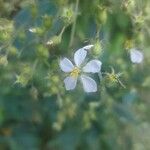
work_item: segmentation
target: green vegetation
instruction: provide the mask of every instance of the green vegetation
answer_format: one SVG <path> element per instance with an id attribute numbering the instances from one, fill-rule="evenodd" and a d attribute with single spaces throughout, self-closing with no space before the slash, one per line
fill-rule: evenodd
<path id="1" fill-rule="evenodd" d="M 101 150 L 150 150 L 150 111 L 149 107 L 150 103 L 150 52 L 149 54 L 150 45 L 149 41 L 150 37 L 150 0 L 0 0 L 0 150 Z M 86 93 L 83 88 L 80 82 L 74 90 L 66 91 L 63 81 L 67 74 L 60 70 L 59 64 L 61 59 L 66 57 L 73 61 L 73 56 L 77 49 L 78 49 L 90 44 L 94 45 L 88 52 L 86 60 L 97 59 L 102 62 L 101 72 L 92 75 L 98 86 L 97 92 L 91 93 Z M 138 49 L 144 56 L 143 62 L 135 63 L 131 60 L 131 49 Z M 76 69 L 75 76 L 80 72 Z"/>

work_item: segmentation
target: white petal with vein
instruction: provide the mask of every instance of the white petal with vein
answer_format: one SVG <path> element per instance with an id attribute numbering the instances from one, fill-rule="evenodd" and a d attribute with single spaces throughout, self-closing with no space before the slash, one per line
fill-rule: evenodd
<path id="1" fill-rule="evenodd" d="M 133 63 L 141 63 L 142 62 L 144 57 L 142 52 L 140 52 L 140 51 L 135 49 L 131 49 L 130 52 L 130 58 Z"/>
<path id="2" fill-rule="evenodd" d="M 95 81 L 91 78 L 87 76 L 83 75 L 81 75 L 81 79 L 83 86 L 85 92 L 96 92 L 97 90 L 97 85 Z"/>
<path id="3" fill-rule="evenodd" d="M 96 60 L 91 60 L 91 61 L 87 63 L 85 67 L 83 67 L 83 72 L 91 73 L 95 73 L 100 72 L 102 63 L 100 62 L 102 61 Z"/>
<path id="4" fill-rule="evenodd" d="M 72 90 L 76 87 L 77 79 L 77 78 L 70 77 L 66 77 L 64 80 L 66 90 Z"/>
<path id="5" fill-rule="evenodd" d="M 73 70 L 74 66 L 70 60 L 66 58 L 65 58 L 61 60 L 60 61 L 60 67 L 62 71 L 67 72 L 71 72 Z"/>
<path id="6" fill-rule="evenodd" d="M 87 50 L 91 49 L 94 45 L 86 45 L 88 46 L 84 46 L 83 49 Z"/>
<path id="7" fill-rule="evenodd" d="M 87 54 L 87 51 L 82 48 L 78 50 L 77 50 L 74 55 L 74 60 L 76 65 L 79 67 L 83 62 L 84 61 Z"/>

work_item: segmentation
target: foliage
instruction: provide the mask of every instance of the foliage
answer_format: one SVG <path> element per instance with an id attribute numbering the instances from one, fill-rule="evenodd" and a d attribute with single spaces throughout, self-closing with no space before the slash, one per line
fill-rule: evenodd
<path id="1" fill-rule="evenodd" d="M 49 0 L 0 0 L 0 98 L 0 150 L 22 150 L 26 149 L 33 150 L 99 150 L 150 150 L 150 143 L 149 97 L 150 84 L 149 69 L 150 64 L 149 43 L 150 33 L 149 24 L 150 26 L 149 0 Z M 93 76 L 98 85 L 98 91 L 95 93 L 85 93 L 79 83 L 74 91 L 66 91 L 63 82 L 65 76 L 60 69 L 59 64 L 60 59 L 64 57 L 72 57 L 75 51 L 73 51 L 88 44 L 93 44 L 94 46 L 89 52 L 89 57 L 98 59 L 102 61 L 102 74 L 97 74 Z M 130 48 L 140 48 L 144 55 L 144 61 L 140 64 L 133 64 L 130 59 Z"/>

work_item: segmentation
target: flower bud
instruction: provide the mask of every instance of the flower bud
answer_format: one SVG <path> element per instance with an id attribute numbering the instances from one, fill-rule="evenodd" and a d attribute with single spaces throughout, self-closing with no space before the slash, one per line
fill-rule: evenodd
<path id="1" fill-rule="evenodd" d="M 18 52 L 18 49 L 16 47 L 12 46 L 8 48 L 9 52 L 9 55 L 14 56 L 16 56 Z"/>
<path id="2" fill-rule="evenodd" d="M 97 39 L 94 45 L 93 52 L 92 50 L 93 54 L 93 55 L 98 56 L 101 54 L 102 50 L 102 46 L 100 41 L 98 40 Z"/>
<path id="3" fill-rule="evenodd" d="M 48 58 L 49 57 L 49 53 L 48 49 L 41 44 L 37 46 L 37 55 L 41 58 Z"/>
<path id="4" fill-rule="evenodd" d="M 105 24 L 107 20 L 107 9 L 105 7 L 101 7 L 99 6 L 96 11 L 96 21 L 97 25 Z"/>
<path id="5" fill-rule="evenodd" d="M 13 30 L 13 21 L 12 21 L 5 19 L 0 18 L 0 43 L 2 43 L 10 41 L 12 37 L 11 37 Z"/>
<path id="6" fill-rule="evenodd" d="M 18 75 L 17 74 L 15 83 L 19 83 L 20 84 L 24 87 L 26 86 L 32 77 L 33 71 L 32 73 L 32 69 L 29 65 L 25 64 L 21 69 L 21 71 L 20 75 Z"/>
<path id="7" fill-rule="evenodd" d="M 29 80 L 27 80 L 29 79 L 25 77 L 27 76 L 22 75 L 18 75 L 17 74 L 15 83 L 21 84 L 24 88 L 26 86 Z"/>
<path id="8" fill-rule="evenodd" d="M 39 95 L 38 91 L 36 87 L 32 87 L 30 90 L 30 94 L 33 100 L 37 100 L 38 99 L 38 95 Z"/>
<path id="9" fill-rule="evenodd" d="M 56 45 L 60 44 L 62 39 L 61 35 L 56 36 L 58 35 L 54 36 L 49 40 L 48 40 L 46 44 L 49 45 Z"/>
<path id="10" fill-rule="evenodd" d="M 74 13 L 72 7 L 65 7 L 62 12 L 61 16 L 65 24 L 71 24 L 69 23 L 73 22 L 74 17 Z"/>
<path id="11" fill-rule="evenodd" d="M 46 29 L 50 29 L 52 26 L 53 21 L 52 16 L 44 15 L 43 18 L 43 22 L 44 26 Z"/>
<path id="12" fill-rule="evenodd" d="M 0 56 L 0 66 L 5 66 L 3 67 L 7 66 L 8 63 L 7 56 L 3 55 L 5 56 Z"/>
<path id="13" fill-rule="evenodd" d="M 32 4 L 31 7 L 31 9 L 30 9 L 32 17 L 35 18 L 37 16 L 38 10 L 36 5 L 34 4 Z"/>
<path id="14" fill-rule="evenodd" d="M 36 30 L 35 34 L 36 32 L 38 36 L 43 36 L 45 34 L 46 30 L 45 28 L 41 27 L 37 27 Z"/>
<path id="15" fill-rule="evenodd" d="M 10 40 L 11 38 L 10 34 L 9 33 L 4 31 L 5 32 L 1 32 L 0 30 L 0 41 L 3 42 L 1 41 L 5 42 Z"/>

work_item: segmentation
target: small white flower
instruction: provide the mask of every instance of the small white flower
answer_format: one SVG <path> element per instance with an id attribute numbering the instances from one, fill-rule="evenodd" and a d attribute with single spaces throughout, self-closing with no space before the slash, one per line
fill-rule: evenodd
<path id="1" fill-rule="evenodd" d="M 83 85 L 84 91 L 87 92 L 96 92 L 97 90 L 97 85 L 95 81 L 91 78 L 84 74 L 82 73 L 96 73 L 100 72 L 102 63 L 101 62 L 101 61 L 95 59 L 90 61 L 83 67 L 81 67 L 81 65 L 84 61 L 86 57 L 87 53 L 86 49 L 87 50 L 94 46 L 92 45 L 88 45 L 84 47 L 77 50 L 74 55 L 74 59 L 75 65 L 73 65 L 71 61 L 69 59 L 65 58 L 63 58 L 60 62 L 60 66 L 61 70 L 67 73 L 69 73 L 69 76 L 65 78 L 65 80 L 64 81 L 66 90 L 73 90 L 76 86 L 78 77 L 79 77 Z"/>
<path id="2" fill-rule="evenodd" d="M 37 29 L 35 28 L 29 28 L 29 32 L 34 33 L 38 32 L 37 31 Z"/>
<path id="3" fill-rule="evenodd" d="M 133 63 L 141 63 L 143 61 L 144 57 L 142 52 L 134 48 L 133 48 L 131 49 L 130 50 L 130 58 Z"/>

